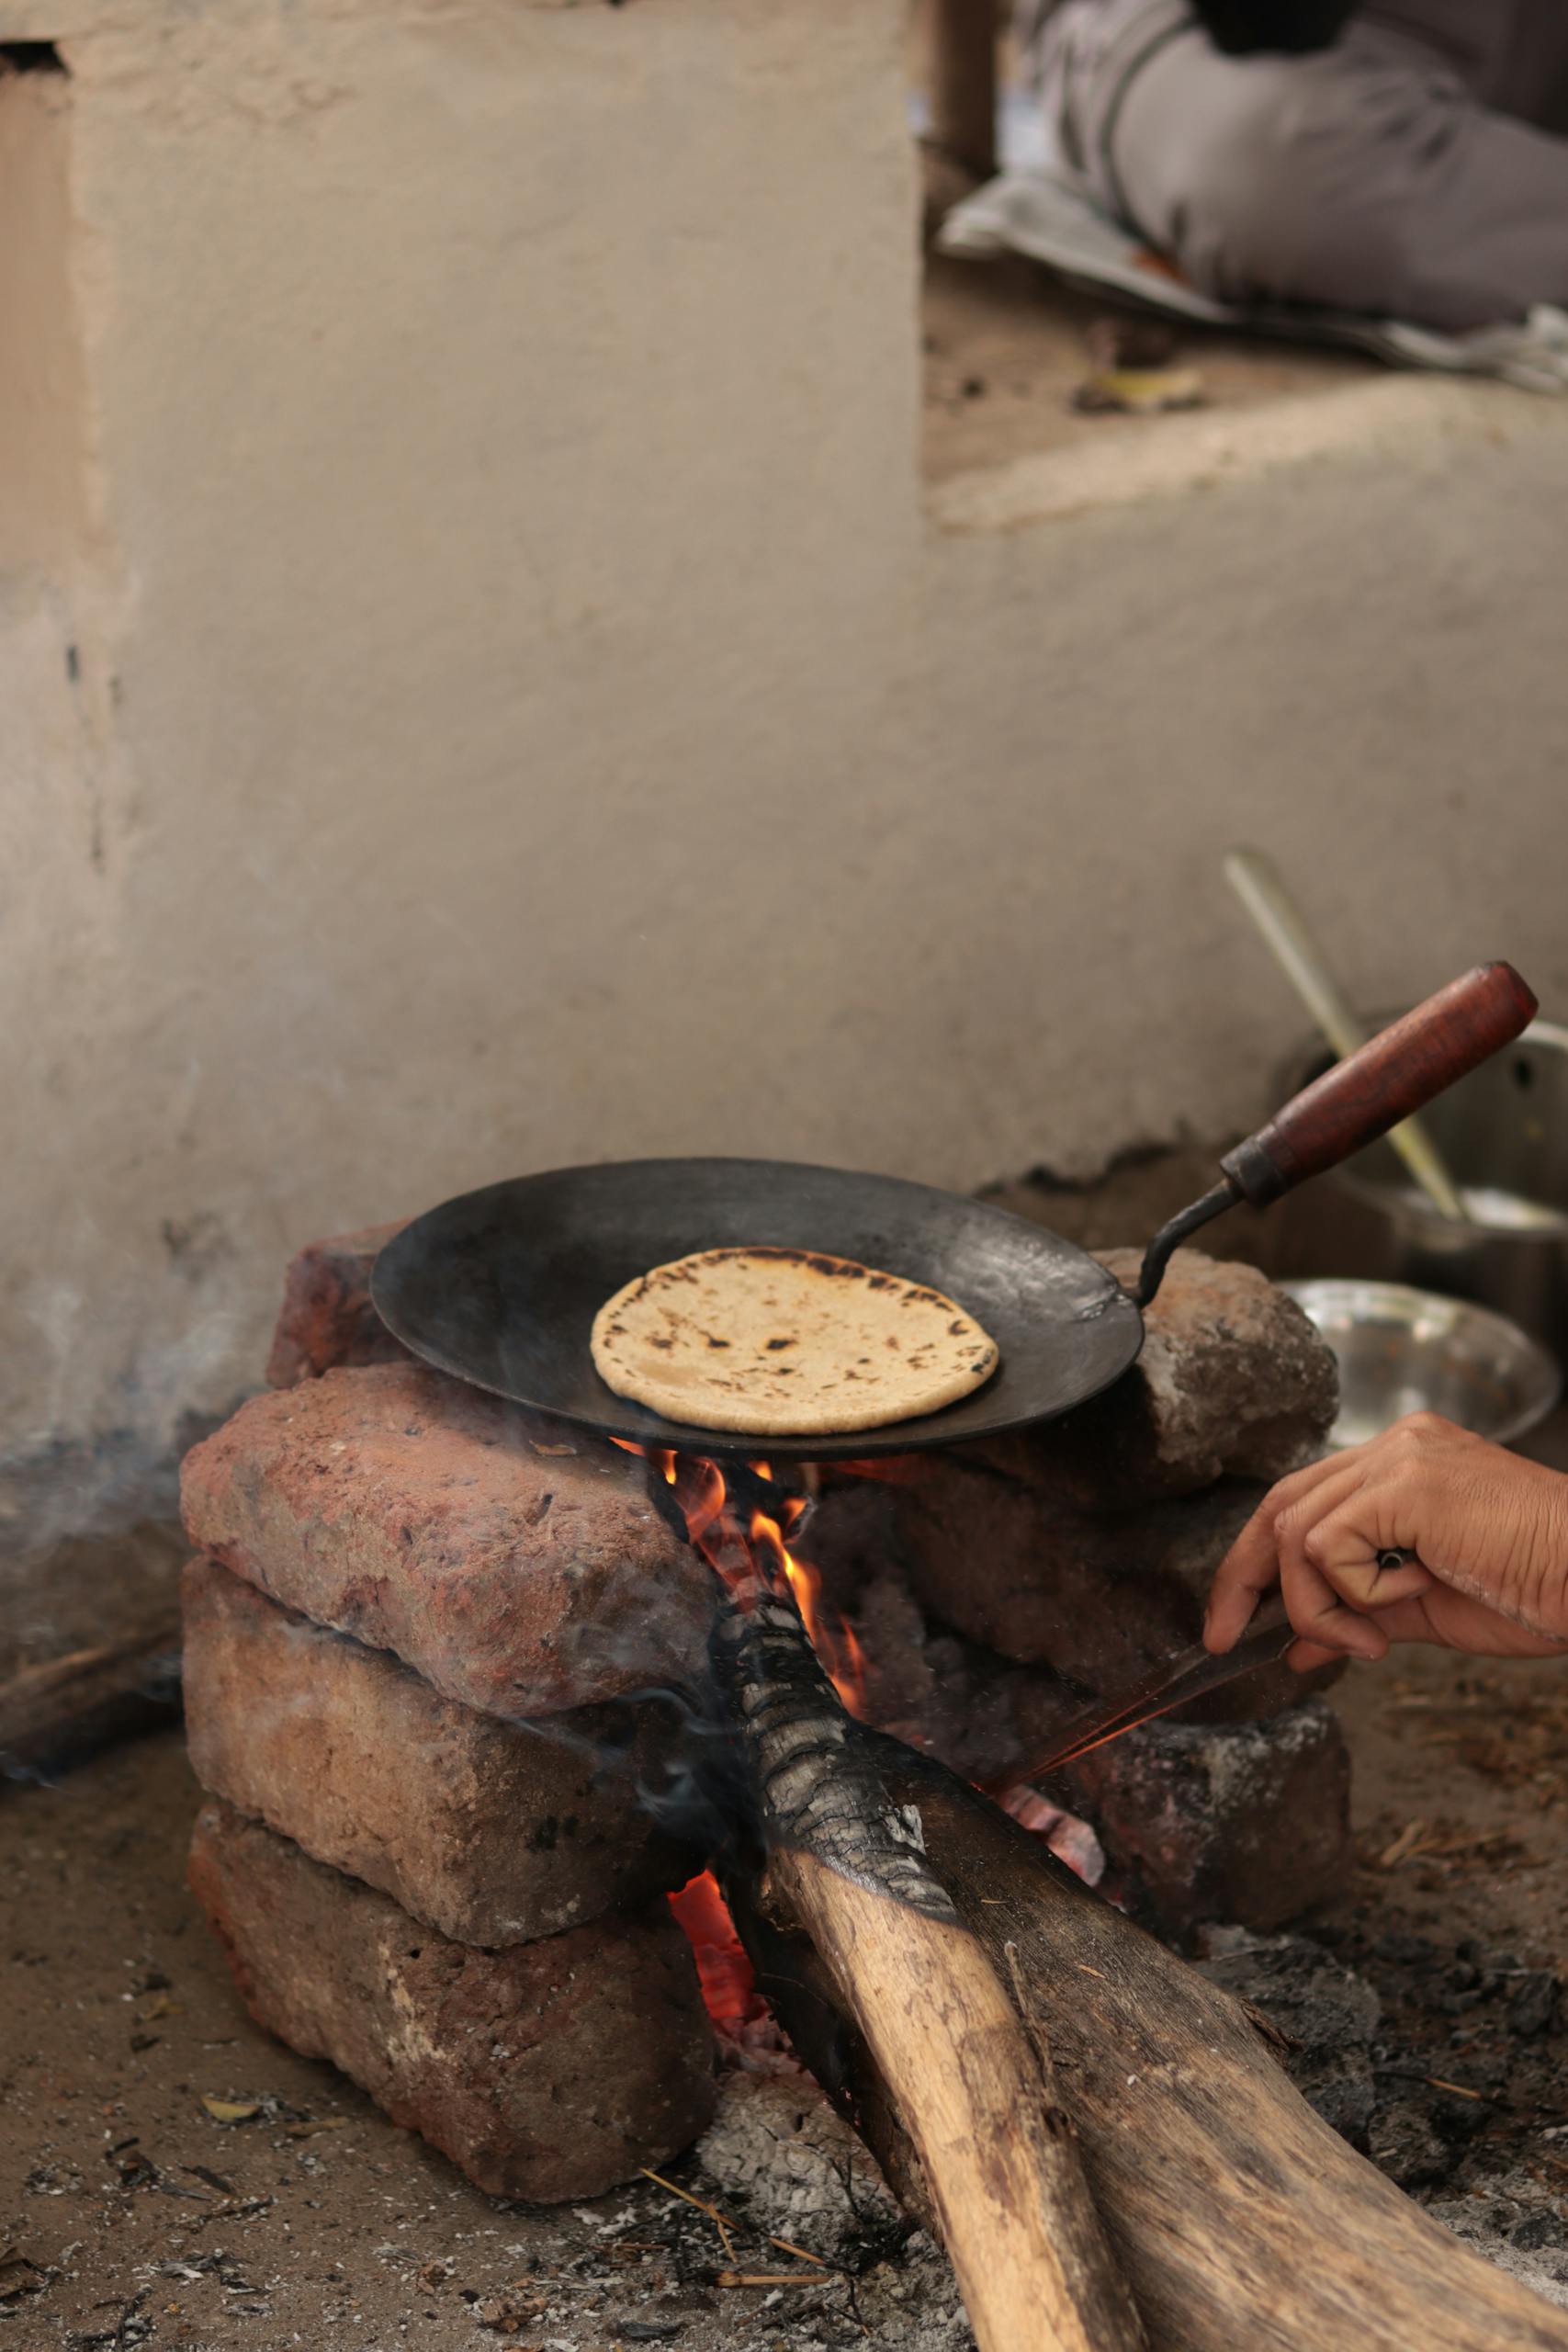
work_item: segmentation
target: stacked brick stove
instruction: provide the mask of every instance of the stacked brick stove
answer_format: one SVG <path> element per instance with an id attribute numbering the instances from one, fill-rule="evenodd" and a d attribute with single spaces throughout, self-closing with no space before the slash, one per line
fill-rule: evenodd
<path id="1" fill-rule="evenodd" d="M 687 2145 L 711 2114 L 716 2056 L 689 1947 L 666 1900 L 703 1862 L 647 1801 L 680 1766 L 679 1711 L 648 1693 L 690 1679 L 705 1655 L 709 1574 L 651 1504 L 636 1458 L 414 1365 L 377 1322 L 367 1298 L 377 1231 L 316 1246 L 294 1262 L 264 1393 L 188 1457 L 186 1697 L 192 1763 L 209 1797 L 196 1827 L 191 1876 L 254 2014 L 299 2051 L 332 2060 L 491 2192 L 537 2201 L 592 2195 Z M 1213 1564 L 1266 1481 L 1314 1452 L 1334 1412 L 1334 1368 L 1303 1317 L 1254 1272 L 1182 1253 L 1169 1274 L 1140 1366 L 1108 1396 L 1046 1431 L 826 1477 L 806 1550 L 867 1654 L 866 1712 L 979 1780 L 1006 1779 L 1090 1690 L 1114 1687 L 1193 1635 Z M 1281 1668 L 1220 1693 L 1207 1721 L 1150 1726 L 1077 1765 L 1049 1793 L 1093 1822 L 1109 1860 L 1108 1885 L 1169 1931 L 1216 1917 L 1271 1927 L 1332 1891 L 1346 1860 L 1348 1766 L 1333 1713 Z"/>

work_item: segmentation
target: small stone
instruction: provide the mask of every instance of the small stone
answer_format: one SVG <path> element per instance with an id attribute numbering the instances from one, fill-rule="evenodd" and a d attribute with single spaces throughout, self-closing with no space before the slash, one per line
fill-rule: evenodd
<path id="1" fill-rule="evenodd" d="M 1278 1928 L 1340 1890 L 1352 1859 L 1348 1817 L 1349 1758 L 1338 1719 L 1320 1700 L 1312 1699 L 1265 1722 L 1207 1725 L 1147 1724 L 1098 1748 L 1051 1778 L 1045 1791 L 1093 1822 L 1112 1867 L 1125 1872 L 1155 1922 L 1172 1932 L 1215 1919 L 1262 1930 Z"/>
<path id="2" fill-rule="evenodd" d="M 1508 2025 L 1514 2033 L 1522 2037 L 1534 2037 L 1549 2030 L 1556 2017 L 1560 1988 L 1556 1974 L 1543 1971 L 1529 1974 L 1520 1983 L 1508 2006 Z"/>
<path id="3" fill-rule="evenodd" d="M 663 1901 L 500 1952 L 461 1945 L 414 1921 L 386 1895 L 310 1860 L 290 1842 L 215 1800 L 198 1816 L 192 1845 L 190 1880 L 256 2020 L 306 2057 L 328 2059 L 358 2084 L 400 2125 L 423 2133 L 488 2194 L 547 2203 L 595 2196 L 667 2161 L 698 2135 L 714 2110 L 712 2044 L 689 1947 Z"/>
<path id="4" fill-rule="evenodd" d="M 304 1617 L 399 1657 L 444 1694 L 484 1712 L 517 1717 L 553 1713 L 689 1678 L 702 1668 L 713 1607 L 711 1574 L 649 1501 L 644 1463 L 604 1441 L 535 1416 L 431 1370 L 406 1364 L 334 1370 L 285 1391 L 255 1396 L 185 1459 L 181 1507 L 194 1544 Z"/>
<path id="5" fill-rule="evenodd" d="M 291 1838 L 312 1857 L 381 1889 L 409 1912 L 461 1942 L 500 1946 L 547 1935 L 682 1884 L 701 1865 L 701 1857 L 660 1832 L 638 1787 L 660 1787 L 675 1745 L 670 1710 L 623 1705 L 584 1709 L 532 1724 L 504 1723 L 444 1698 L 391 1656 L 311 1625 L 212 1561 L 196 1560 L 186 1570 L 184 1690 L 191 1766 L 205 1788 Z"/>
<path id="6" fill-rule="evenodd" d="M 370 1300 L 370 1276 L 378 1251 L 403 1227 L 400 1221 L 341 1235 L 310 1244 L 294 1257 L 286 1274 L 284 1298 L 268 1357 L 265 1377 L 269 1386 L 282 1389 L 336 1367 L 410 1361 L 409 1354 L 381 1321 Z"/>

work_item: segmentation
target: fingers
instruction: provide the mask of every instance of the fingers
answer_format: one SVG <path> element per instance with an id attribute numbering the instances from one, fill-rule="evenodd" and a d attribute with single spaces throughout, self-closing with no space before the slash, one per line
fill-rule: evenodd
<path id="1" fill-rule="evenodd" d="M 1346 1654 L 1343 1650 L 1327 1647 L 1302 1638 L 1295 1642 L 1286 1653 L 1284 1662 L 1292 1671 L 1304 1675 L 1323 1666 L 1344 1658 Z M 1389 1645 L 1389 1636 L 1383 1637 L 1383 1653 Z M 1369 1656 L 1368 1662 L 1376 1662 Z"/>
<path id="2" fill-rule="evenodd" d="M 1203 1633 L 1211 1651 L 1229 1650 L 1244 1630 L 1262 1593 L 1279 1582 L 1291 1621 L 1303 1638 L 1290 1657 L 1303 1670 L 1337 1653 L 1378 1659 L 1388 1650 L 1388 1634 L 1370 1618 L 1431 1590 L 1434 1579 L 1416 1561 L 1382 1564 L 1384 1534 L 1368 1490 L 1364 1449 L 1351 1449 L 1278 1484 L 1243 1530 L 1215 1577 Z"/>
<path id="3" fill-rule="evenodd" d="M 1274 1531 L 1282 1592 L 1292 1622 L 1301 1634 L 1317 1645 L 1371 1660 L 1382 1657 L 1388 1647 L 1387 1636 L 1368 1622 L 1370 1613 L 1427 1590 L 1433 1579 L 1416 1561 L 1382 1564 L 1375 1524 L 1370 1524 L 1360 1470 L 1356 1468 L 1324 1482 L 1277 1517 Z"/>
<path id="4" fill-rule="evenodd" d="M 1354 1448 L 1326 1458 L 1282 1479 L 1271 1488 L 1233 1544 L 1214 1577 L 1206 1611 L 1203 1639 L 1211 1652 L 1221 1653 L 1233 1647 L 1253 1615 L 1260 1598 L 1280 1580 L 1274 1524 L 1282 1512 L 1303 1503 L 1317 1490 L 1332 1481 L 1337 1487 L 1363 1449 Z"/>
<path id="5" fill-rule="evenodd" d="M 1307 1553 L 1298 1534 L 1281 1544 L 1280 1557 L 1281 1590 L 1290 1618 L 1298 1634 L 1315 1648 L 1375 1661 L 1386 1653 L 1388 1638 L 1348 1603 Z"/>
<path id="6" fill-rule="evenodd" d="M 1286 1652 L 1284 1662 L 1294 1673 L 1304 1675 L 1336 1660 L 1343 1660 L 1345 1654 L 1300 1639 Z"/>

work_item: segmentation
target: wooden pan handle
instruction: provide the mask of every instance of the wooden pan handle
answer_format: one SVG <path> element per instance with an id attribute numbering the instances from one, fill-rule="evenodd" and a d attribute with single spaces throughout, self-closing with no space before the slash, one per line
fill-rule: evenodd
<path id="1" fill-rule="evenodd" d="M 1259 1206 L 1346 1159 L 1416 1112 L 1522 1033 L 1537 1010 L 1537 1000 L 1517 971 L 1505 961 L 1474 967 L 1390 1025 L 1295 1096 L 1265 1126 L 1225 1156 L 1220 1165 L 1244 1198 Z"/>

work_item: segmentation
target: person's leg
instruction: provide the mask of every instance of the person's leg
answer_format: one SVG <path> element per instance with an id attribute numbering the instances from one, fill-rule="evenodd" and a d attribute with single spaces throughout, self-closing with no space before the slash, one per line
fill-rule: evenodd
<path id="1" fill-rule="evenodd" d="M 1101 202 L 1132 222 L 1204 290 L 1232 301 L 1311 304 L 1397 317 L 1452 333 L 1521 317 L 1537 301 L 1568 303 L 1568 143 L 1481 107 L 1454 64 L 1419 41 L 1373 23 L 1357 23 L 1333 50 L 1310 57 L 1222 57 L 1179 9 L 1129 0 L 1109 12 L 1089 58 L 1055 60 L 1057 108 L 1076 140 L 1085 177 Z"/>
<path id="2" fill-rule="evenodd" d="M 1485 107 L 1554 133 L 1568 131 L 1568 10 L 1560 0 L 1366 0 L 1360 13 L 1366 22 L 1411 36 L 1444 56 Z"/>
<path id="3" fill-rule="evenodd" d="M 1495 45 L 1480 92 L 1485 103 L 1500 111 L 1557 134 L 1568 133 L 1568 10 L 1560 0 L 1507 0 L 1504 36 Z M 1497 6 L 1497 0 L 1468 0 L 1479 10 Z"/>

